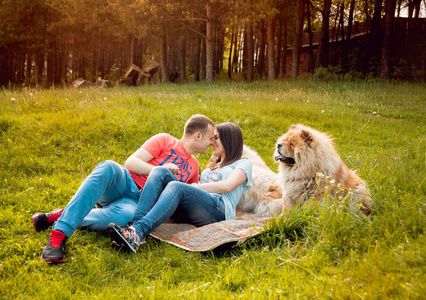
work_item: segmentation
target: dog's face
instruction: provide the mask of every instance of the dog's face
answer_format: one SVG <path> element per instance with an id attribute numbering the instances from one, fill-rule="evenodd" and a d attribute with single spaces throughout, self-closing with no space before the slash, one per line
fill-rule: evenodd
<path id="1" fill-rule="evenodd" d="M 274 156 L 275 160 L 285 164 L 286 166 L 292 167 L 298 163 L 306 149 L 312 147 L 312 138 L 310 134 L 307 130 L 301 128 L 296 125 L 292 125 L 288 132 L 283 135 L 279 138 L 277 142 Z"/>

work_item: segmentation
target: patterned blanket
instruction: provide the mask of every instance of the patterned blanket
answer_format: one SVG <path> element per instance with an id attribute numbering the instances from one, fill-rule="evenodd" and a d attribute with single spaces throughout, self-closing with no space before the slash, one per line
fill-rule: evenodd
<path id="1" fill-rule="evenodd" d="M 201 227 L 197 227 L 189 224 L 179 223 L 174 223 L 170 220 L 162 224 L 151 233 L 152 237 L 189 251 L 203 252 L 210 251 L 218 247 L 231 248 L 239 246 L 252 237 L 262 232 L 267 221 L 271 220 L 271 217 L 259 217 L 246 212 L 237 211 L 237 215 L 235 220 L 228 220 L 211 224 Z"/>

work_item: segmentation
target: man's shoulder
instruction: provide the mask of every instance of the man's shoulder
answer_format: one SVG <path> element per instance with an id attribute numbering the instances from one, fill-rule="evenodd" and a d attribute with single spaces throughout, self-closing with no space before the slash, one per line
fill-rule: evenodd
<path id="1" fill-rule="evenodd" d="M 145 143 L 147 144 L 158 143 L 166 147 L 171 144 L 175 144 L 178 140 L 174 137 L 167 133 L 159 133 L 149 138 L 149 140 Z"/>
<path id="2" fill-rule="evenodd" d="M 169 139 L 176 140 L 176 138 L 171 135 L 167 133 L 159 133 L 155 135 L 151 138 L 158 138 Z"/>

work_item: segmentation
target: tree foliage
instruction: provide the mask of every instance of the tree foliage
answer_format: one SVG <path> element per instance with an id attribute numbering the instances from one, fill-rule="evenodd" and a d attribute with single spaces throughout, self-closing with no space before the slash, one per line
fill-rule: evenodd
<path id="1" fill-rule="evenodd" d="M 304 0 L 300 15 L 295 12 L 302 2 L 294 0 L 183 0 L 179 1 L 163 0 L 0 0 L 0 87 L 12 84 L 26 84 L 48 86 L 68 83 L 80 77 L 93 80 L 99 76 L 108 79 L 119 79 L 131 63 L 141 66 L 146 61 L 152 59 L 160 61 L 163 81 L 214 80 L 227 71 L 228 78 L 252 80 L 266 78 L 272 80 L 287 75 L 291 69 L 294 78 L 299 72 L 312 71 L 312 63 L 303 63 L 316 57 L 319 66 L 339 65 L 345 70 L 352 70 L 368 76 L 382 74 L 382 78 L 391 78 L 402 59 L 414 70 L 419 73 L 425 62 L 425 55 L 416 50 L 424 47 L 422 36 L 425 21 L 420 18 L 425 3 L 417 0 L 398 1 L 394 0 L 356 1 L 350 0 Z M 385 27 L 385 5 L 393 1 L 394 18 L 389 18 Z M 404 9 L 409 13 L 404 22 L 398 17 Z M 303 28 L 301 35 L 296 34 L 297 24 Z M 396 39 L 405 46 L 397 48 Z M 293 42 L 296 37 L 301 38 L 301 42 Z M 387 59 L 379 59 L 383 52 Z M 391 32 L 392 27 L 402 29 Z M 296 54 L 291 63 L 291 54 Z M 416 78 L 412 73 L 408 79 Z M 382 48 L 384 38 L 386 49 Z"/>

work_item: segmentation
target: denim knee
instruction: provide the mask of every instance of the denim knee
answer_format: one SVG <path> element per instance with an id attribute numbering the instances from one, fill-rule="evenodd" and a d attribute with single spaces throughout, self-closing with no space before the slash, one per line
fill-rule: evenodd
<path id="1" fill-rule="evenodd" d="M 95 168 L 95 169 L 102 168 L 106 170 L 108 170 L 112 171 L 116 168 L 121 166 L 116 162 L 111 160 L 104 160 L 106 161 L 99 162 Z"/>
<path id="2" fill-rule="evenodd" d="M 188 185 L 185 183 L 183 183 L 179 181 L 172 181 L 168 183 L 167 187 L 167 191 L 171 191 L 169 190 L 175 191 L 175 193 L 178 193 L 179 190 L 182 185 Z"/>
<path id="3" fill-rule="evenodd" d="M 173 174 L 170 170 L 163 166 L 156 166 L 151 170 L 150 175 L 151 176 L 161 176 L 169 174 Z"/>

